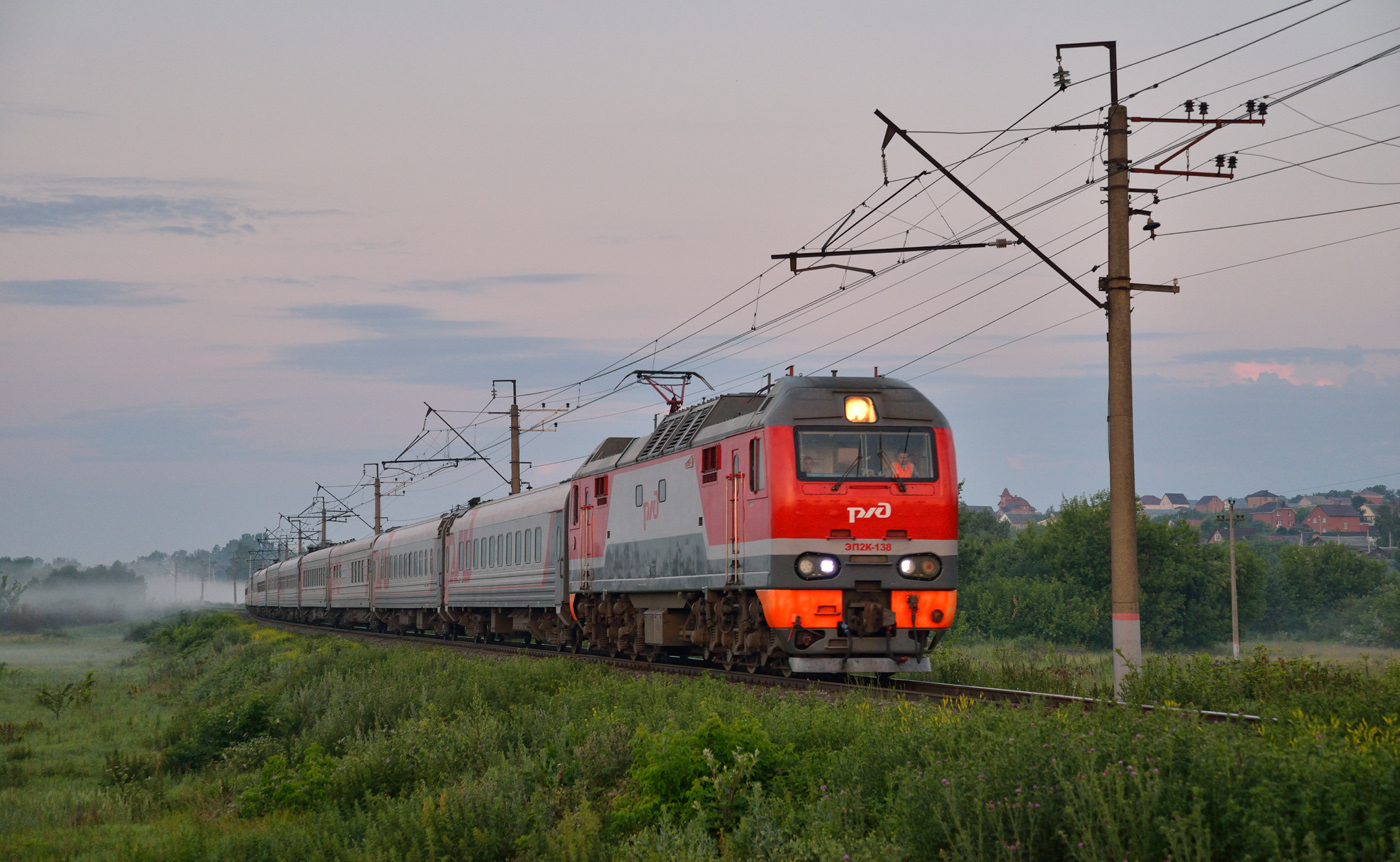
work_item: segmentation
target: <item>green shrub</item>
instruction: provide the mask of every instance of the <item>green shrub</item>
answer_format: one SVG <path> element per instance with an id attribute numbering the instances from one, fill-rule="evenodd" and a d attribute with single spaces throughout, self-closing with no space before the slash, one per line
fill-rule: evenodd
<path id="1" fill-rule="evenodd" d="M 173 722 L 166 736 L 167 744 L 164 754 L 166 762 L 175 769 L 190 770 L 201 768 L 217 760 L 229 746 L 271 733 L 278 728 L 277 703 L 272 696 L 256 692 L 249 692 L 209 706 L 188 709 Z"/>
<path id="2" fill-rule="evenodd" d="M 698 816 L 712 831 L 719 832 L 734 825 L 747 808 L 747 794 L 751 788 L 771 781 L 792 763 L 792 746 L 776 746 L 763 728 L 750 718 L 727 722 L 713 714 L 694 729 L 673 728 L 655 733 L 639 729 L 634 763 L 628 774 L 632 795 L 619 800 L 615 808 L 619 824 L 627 832 L 667 817 L 683 820 Z"/>
<path id="3" fill-rule="evenodd" d="M 319 746 L 312 744 L 295 765 L 289 765 L 287 758 L 280 754 L 272 756 L 262 768 L 258 781 L 239 796 L 237 805 L 239 814 L 244 817 L 259 816 L 275 810 L 302 811 L 319 807 L 326 798 L 335 768 L 335 760 L 325 755 Z"/>

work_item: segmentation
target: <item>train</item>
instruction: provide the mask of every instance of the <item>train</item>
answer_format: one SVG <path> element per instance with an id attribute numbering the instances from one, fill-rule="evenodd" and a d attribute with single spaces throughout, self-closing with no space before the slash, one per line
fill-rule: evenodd
<path id="1" fill-rule="evenodd" d="M 257 617 L 383 632 L 541 644 L 563 651 L 591 651 L 637 658 L 688 661 L 753 672 L 810 675 L 927 671 L 930 655 L 954 621 L 957 595 L 958 486 L 952 431 L 943 413 L 914 386 L 888 377 L 836 377 L 780 376 L 758 391 L 718 395 L 671 412 L 645 436 L 604 438 L 568 480 L 494 500 L 473 500 L 437 517 L 290 557 L 255 572 L 244 592 L 245 607 Z"/>

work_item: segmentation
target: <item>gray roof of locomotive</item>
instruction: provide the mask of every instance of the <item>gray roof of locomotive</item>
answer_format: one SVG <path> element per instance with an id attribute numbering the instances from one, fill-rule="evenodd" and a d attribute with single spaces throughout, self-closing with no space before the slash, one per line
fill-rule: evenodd
<path id="1" fill-rule="evenodd" d="M 844 398 L 849 395 L 870 395 L 882 424 L 945 428 L 950 426 L 946 418 L 919 390 L 901 381 L 883 377 L 780 377 L 766 393 L 743 393 L 723 395 L 690 406 L 665 418 L 651 434 L 636 438 L 611 437 L 604 440 L 573 476 L 577 477 L 599 473 L 632 463 L 642 462 L 715 441 L 756 427 L 779 425 L 826 425 L 844 422 Z"/>

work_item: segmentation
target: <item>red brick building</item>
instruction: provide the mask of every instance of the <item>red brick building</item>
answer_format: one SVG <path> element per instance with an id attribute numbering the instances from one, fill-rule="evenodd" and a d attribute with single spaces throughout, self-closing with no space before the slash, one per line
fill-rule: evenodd
<path id="1" fill-rule="evenodd" d="M 1004 488 L 997 507 L 998 518 L 1005 515 L 1018 514 L 1036 514 L 1036 509 L 1023 498 L 1011 494 L 1008 489 Z"/>
<path id="2" fill-rule="evenodd" d="M 1226 504 L 1217 496 L 1212 495 L 1203 497 L 1194 505 L 1197 511 L 1209 513 L 1218 513 L 1225 510 Z"/>
<path id="3" fill-rule="evenodd" d="M 1250 509 L 1256 509 L 1269 503 L 1278 503 L 1282 502 L 1279 496 L 1267 490 L 1261 490 L 1248 495 L 1246 502 L 1246 507 Z"/>
<path id="4" fill-rule="evenodd" d="M 1361 514 L 1350 505 L 1329 505 L 1316 506 L 1303 521 L 1304 526 L 1319 533 L 1367 533 L 1367 527 L 1363 522 Z"/>
<path id="5" fill-rule="evenodd" d="M 1252 520 L 1264 523 L 1276 529 L 1280 528 L 1289 529 L 1296 524 L 1296 512 L 1289 506 L 1277 503 L 1269 503 L 1254 510 L 1249 513 Z"/>

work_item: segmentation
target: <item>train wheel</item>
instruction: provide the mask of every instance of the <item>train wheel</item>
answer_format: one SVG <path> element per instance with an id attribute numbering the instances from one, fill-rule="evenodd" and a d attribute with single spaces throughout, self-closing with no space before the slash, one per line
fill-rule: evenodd
<path id="1" fill-rule="evenodd" d="M 745 671 L 751 674 L 755 674 L 764 665 L 764 656 L 759 653 L 753 653 L 742 656 L 742 665 Z"/>
<path id="2" fill-rule="evenodd" d="M 724 670 L 729 671 L 733 670 L 737 658 L 733 650 L 731 649 L 726 651 L 719 661 Z"/>

